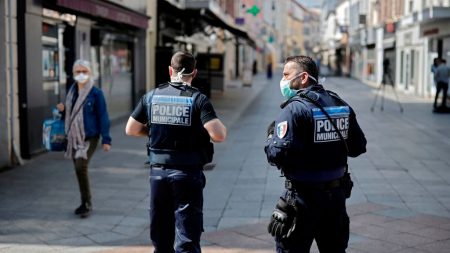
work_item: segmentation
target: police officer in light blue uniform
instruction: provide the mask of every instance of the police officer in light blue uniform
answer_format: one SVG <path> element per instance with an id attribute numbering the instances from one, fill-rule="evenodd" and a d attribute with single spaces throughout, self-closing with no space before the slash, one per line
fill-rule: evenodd
<path id="1" fill-rule="evenodd" d="M 366 140 L 363 132 L 358 124 L 353 109 L 336 94 L 326 90 L 317 82 L 318 76 L 318 70 L 313 60 L 306 56 L 293 56 L 286 59 L 280 86 L 281 93 L 287 100 L 281 105 L 282 110 L 275 122 L 266 143 L 265 150 L 269 163 L 280 169 L 286 178 L 285 190 L 277 204 L 268 228 L 269 232 L 275 237 L 277 252 L 293 252 L 300 253 L 309 251 L 314 238 L 321 253 L 326 252 L 340 253 L 346 250 L 349 237 L 349 218 L 346 212 L 345 202 L 351 188 L 351 183 L 347 169 L 347 156 L 354 157 L 366 152 Z"/>
<path id="2" fill-rule="evenodd" d="M 150 183 L 151 187 L 150 202 L 150 237 L 155 248 L 155 253 L 189 252 L 196 253 L 201 252 L 200 245 L 200 237 L 203 230 L 203 189 L 205 185 L 205 177 L 203 173 L 203 166 L 212 161 L 213 147 L 211 142 L 223 142 L 226 137 L 226 128 L 218 118 L 208 98 L 190 85 L 197 72 L 195 59 L 189 52 L 179 51 L 172 56 L 169 72 L 171 78 L 171 82 L 164 84 L 144 95 L 127 122 L 126 134 L 133 136 L 149 136 Z"/>

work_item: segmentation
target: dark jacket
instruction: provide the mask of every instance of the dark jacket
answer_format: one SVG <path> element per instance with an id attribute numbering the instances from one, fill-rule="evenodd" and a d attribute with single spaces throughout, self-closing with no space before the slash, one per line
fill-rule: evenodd
<path id="1" fill-rule="evenodd" d="M 111 144 L 111 138 L 109 133 L 110 127 L 110 123 L 105 99 L 102 90 L 94 86 L 91 90 L 86 98 L 83 109 L 84 127 L 86 139 L 102 136 L 102 144 Z M 75 90 L 74 99 L 78 99 L 78 89 L 76 83 L 70 88 Z M 73 103 L 74 105 L 76 100 L 74 100 Z"/>
<path id="2" fill-rule="evenodd" d="M 343 176 L 344 170 L 347 163 L 347 156 L 354 157 L 366 152 L 366 139 L 356 120 L 355 114 L 352 108 L 336 95 L 325 91 L 321 85 L 313 85 L 300 92 L 311 92 L 316 98 L 318 103 L 322 105 L 334 120 L 344 137 L 348 147 L 348 154 L 341 139 L 322 112 L 311 102 L 297 95 L 285 104 L 275 123 L 275 132 L 272 137 L 268 139 L 265 148 L 268 161 L 282 170 L 288 179 L 299 181 L 324 181 L 333 180 Z"/>

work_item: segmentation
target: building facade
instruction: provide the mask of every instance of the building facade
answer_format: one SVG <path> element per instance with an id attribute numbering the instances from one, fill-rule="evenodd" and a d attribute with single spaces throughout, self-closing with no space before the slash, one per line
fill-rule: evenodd
<path id="1" fill-rule="evenodd" d="M 400 90 L 410 93 L 422 96 L 433 96 L 435 91 L 435 86 L 431 70 L 433 59 L 437 57 L 450 61 L 450 26 L 448 25 L 450 21 L 450 1 L 446 0 L 440 1 L 434 1 L 430 0 L 426 1 L 410 0 L 412 1 L 405 1 L 403 16 L 400 21 L 399 28 L 396 34 L 397 48 L 397 73 L 396 78 Z"/>
<path id="2" fill-rule="evenodd" d="M 333 61 L 329 60 L 332 53 L 336 51 L 336 39 L 342 35 L 335 28 L 340 25 L 339 17 L 344 17 L 344 14 L 337 14 L 348 2 L 349 17 L 348 28 L 348 46 L 350 54 L 350 75 L 363 81 L 376 84 L 391 80 L 383 80 L 383 71 L 389 71 L 392 77 L 395 88 L 406 93 L 429 97 L 434 95 L 435 87 L 430 69 L 434 58 L 450 59 L 449 44 L 450 0 L 444 0 L 437 1 L 431 0 L 347 0 L 345 1 L 327 1 L 323 9 L 333 3 L 337 4 L 335 10 L 337 16 L 333 18 L 334 10 L 322 16 L 322 29 L 323 33 L 322 40 L 322 52 L 326 62 L 332 65 Z M 340 65 L 345 69 L 345 61 Z"/>
<path id="3" fill-rule="evenodd" d="M 0 168 L 5 167 L 20 161 L 20 137 L 19 133 L 18 94 L 17 49 L 17 5 L 16 1 L 10 0 L 0 1 L 0 90 Z"/>

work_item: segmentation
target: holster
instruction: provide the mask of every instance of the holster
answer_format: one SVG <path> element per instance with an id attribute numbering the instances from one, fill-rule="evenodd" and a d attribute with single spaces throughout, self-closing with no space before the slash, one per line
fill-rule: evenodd
<path id="1" fill-rule="evenodd" d="M 348 168 L 347 168 L 344 174 L 344 175 L 341 180 L 341 186 L 344 192 L 346 198 L 350 198 L 352 189 L 354 184 L 352 180 L 351 179 L 350 173 L 348 172 Z"/>

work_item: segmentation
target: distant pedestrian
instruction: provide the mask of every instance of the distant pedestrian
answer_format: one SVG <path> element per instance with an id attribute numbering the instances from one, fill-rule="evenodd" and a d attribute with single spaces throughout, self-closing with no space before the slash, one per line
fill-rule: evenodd
<path id="1" fill-rule="evenodd" d="M 253 75 L 256 75 L 258 71 L 257 63 L 256 59 L 253 61 L 252 70 Z"/>
<path id="2" fill-rule="evenodd" d="M 433 59 L 433 64 L 432 64 L 430 69 L 433 77 L 433 83 L 434 87 L 437 87 L 436 77 L 435 73 L 436 75 L 436 70 L 439 64 L 439 57 L 438 59 L 437 57 Z"/>
<path id="3" fill-rule="evenodd" d="M 226 128 L 217 117 L 214 109 L 207 97 L 191 86 L 191 82 L 197 73 L 196 61 L 193 55 L 187 52 L 179 51 L 172 56 L 169 68 L 170 82 L 158 86 L 143 96 L 127 122 L 126 135 L 149 137 L 150 183 L 151 187 L 150 196 L 150 237 L 156 252 L 174 252 L 197 253 L 201 252 L 200 239 L 203 229 L 203 189 L 205 185 L 205 177 L 203 173 L 203 166 L 211 161 L 213 156 L 213 144 L 209 141 L 222 142 L 226 137 Z"/>
<path id="4" fill-rule="evenodd" d="M 383 70 L 382 83 L 383 85 L 388 84 L 392 86 L 394 86 L 394 82 L 392 78 L 392 75 L 390 66 L 390 62 L 389 58 L 385 58 L 383 61 Z M 389 81 L 387 80 L 388 78 L 389 80 Z"/>
<path id="5" fill-rule="evenodd" d="M 442 91 L 443 93 L 442 103 L 441 104 L 440 109 L 446 109 L 447 95 L 449 85 L 450 69 L 446 64 L 446 60 L 444 59 L 439 59 L 439 64 L 434 71 L 435 72 L 436 88 L 436 93 L 434 103 L 434 110 L 438 110 L 437 103 L 438 97 L 440 92 Z"/>
<path id="6" fill-rule="evenodd" d="M 438 68 L 439 62 L 439 58 L 434 58 L 433 60 L 433 64 L 431 66 L 431 71 L 433 74 L 433 78 L 435 78 L 434 76 L 437 66 Z"/>
<path id="7" fill-rule="evenodd" d="M 366 139 L 363 132 L 359 126 L 353 109 L 335 93 L 325 90 L 323 86 L 317 82 L 318 76 L 317 68 L 313 60 L 306 56 L 293 56 L 286 59 L 283 72 L 283 78 L 280 82 L 281 93 L 287 99 L 281 106 L 282 110 L 277 118 L 269 128 L 265 149 L 265 153 L 270 164 L 277 166 L 285 177 L 285 190 L 279 199 L 268 227 L 269 232 L 275 237 L 277 253 L 284 253 L 293 252 L 298 253 L 309 252 L 313 241 L 316 241 L 320 252 L 330 252 L 343 253 L 347 247 L 349 236 L 349 218 L 346 211 L 345 201 L 350 195 L 352 184 L 347 168 L 347 156 L 354 157 L 366 152 Z"/>
<path id="8" fill-rule="evenodd" d="M 320 73 L 321 67 L 321 56 L 317 56 L 316 61 L 316 63 L 315 61 L 318 71 L 318 75 L 321 75 L 321 71 Z"/>
<path id="9" fill-rule="evenodd" d="M 100 135 L 102 138 L 102 146 L 104 151 L 109 151 L 111 147 L 111 138 L 109 133 L 110 123 L 107 111 L 107 107 L 103 93 L 99 88 L 95 87 L 89 62 L 84 60 L 76 60 L 73 66 L 73 73 L 75 82 L 70 88 L 67 95 L 65 104 L 60 103 L 56 106 L 65 116 L 65 129 L 67 137 L 67 149 L 65 153 L 65 157 L 73 160 L 81 197 L 81 205 L 75 209 L 75 214 L 84 218 L 88 216 L 92 209 L 92 204 L 88 173 L 88 165 L 97 146 Z"/>
<path id="10" fill-rule="evenodd" d="M 273 69 L 272 62 L 269 62 L 267 65 L 267 79 L 272 79 L 272 73 Z"/>

